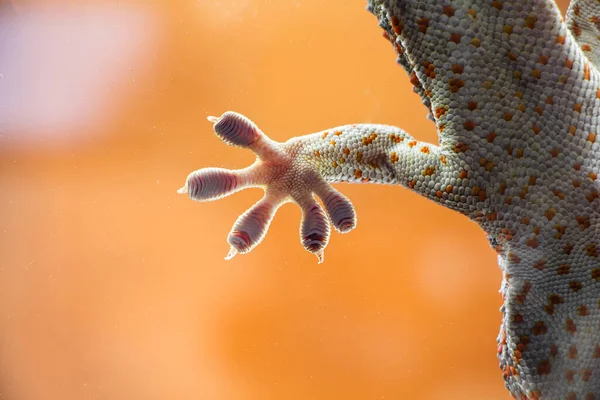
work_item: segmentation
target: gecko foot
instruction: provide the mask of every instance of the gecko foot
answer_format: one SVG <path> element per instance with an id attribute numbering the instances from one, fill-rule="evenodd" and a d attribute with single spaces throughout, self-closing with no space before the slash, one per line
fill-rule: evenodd
<path id="1" fill-rule="evenodd" d="M 257 160 L 249 167 L 238 170 L 232 170 L 221 168 L 204 168 L 193 172 L 188 176 L 185 185 L 177 192 L 198 201 L 213 201 L 249 187 L 262 187 L 265 191 L 265 196 L 238 218 L 228 236 L 230 250 L 225 259 L 232 259 L 235 255 L 249 252 L 262 241 L 278 208 L 288 202 L 293 202 L 300 206 L 303 214 L 300 229 L 301 242 L 305 249 L 317 257 L 320 264 L 323 260 L 324 250 L 328 243 L 331 223 L 338 232 L 345 233 L 356 227 L 356 215 L 351 202 L 322 178 L 317 165 L 301 138 L 295 138 L 285 143 L 276 142 L 267 137 L 252 121 L 240 114 L 233 112 L 226 112 L 220 117 L 207 117 L 213 124 L 216 135 L 229 145 L 251 149 L 257 156 Z M 315 194 L 322 200 L 325 210 L 314 198 Z"/>

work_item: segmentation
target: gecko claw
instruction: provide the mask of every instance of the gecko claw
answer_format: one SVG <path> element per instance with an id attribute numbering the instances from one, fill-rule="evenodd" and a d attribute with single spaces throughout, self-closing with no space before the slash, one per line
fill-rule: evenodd
<path id="1" fill-rule="evenodd" d="M 219 118 L 214 116 L 209 116 L 208 115 L 207 120 L 214 124 L 218 122 Z"/>
<path id="2" fill-rule="evenodd" d="M 227 260 L 231 260 L 234 256 L 238 254 L 237 250 L 232 246 L 231 246 L 229 251 L 227 255 L 226 255 L 224 259 Z"/>
<path id="3" fill-rule="evenodd" d="M 177 190 L 177 193 L 180 194 L 187 194 L 188 192 L 187 182 L 183 187 Z"/>
<path id="4" fill-rule="evenodd" d="M 318 260 L 318 264 L 322 264 L 324 261 L 324 251 L 322 250 L 316 253 L 315 254 Z"/>

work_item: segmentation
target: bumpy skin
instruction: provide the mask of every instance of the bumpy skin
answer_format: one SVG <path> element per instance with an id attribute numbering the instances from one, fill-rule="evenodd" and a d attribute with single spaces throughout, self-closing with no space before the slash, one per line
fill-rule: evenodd
<path id="1" fill-rule="evenodd" d="M 228 257 L 249 251 L 261 241 L 278 206 L 292 200 L 304 209 L 301 236 L 304 247 L 322 259 L 329 235 L 329 221 L 342 233 L 354 228 L 357 220 L 350 202 L 328 184 L 335 182 L 366 182 L 400 184 L 470 217 L 483 228 L 497 253 L 502 271 L 503 319 L 498 341 L 498 357 L 507 388 L 516 398 L 600 400 L 600 288 L 599 161 L 600 74 L 594 64 L 600 54 L 599 40 L 600 4 L 590 0 L 574 1 L 564 23 L 554 2 L 539 0 L 370 0 L 368 8 L 378 19 L 385 38 L 390 41 L 437 126 L 440 146 L 417 142 L 401 129 L 382 125 L 349 125 L 289 140 L 282 144 L 273 142 L 244 116 L 229 112 L 218 118 L 211 117 L 216 133 L 228 143 L 252 149 L 258 156 L 255 164 L 243 170 L 204 169 L 191 173 L 181 191 L 200 201 L 215 199 L 249 186 L 265 187 L 266 197 L 237 220 L 228 238 L 232 249 Z M 321 197 L 328 216 L 312 195 Z"/>

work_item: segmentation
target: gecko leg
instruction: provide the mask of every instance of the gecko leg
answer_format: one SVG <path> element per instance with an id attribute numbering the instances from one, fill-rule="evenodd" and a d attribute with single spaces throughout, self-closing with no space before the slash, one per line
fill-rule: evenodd
<path id="1" fill-rule="evenodd" d="M 255 163 L 245 169 L 233 170 L 218 168 L 204 168 L 190 174 L 180 193 L 186 193 L 194 200 L 209 201 L 221 198 L 248 187 L 262 187 L 266 196 L 237 219 L 228 237 L 231 248 L 228 259 L 239 253 L 248 253 L 262 241 L 277 210 L 283 203 L 294 202 L 301 208 L 303 214 L 300 231 L 301 242 L 306 250 L 316 255 L 320 263 L 330 235 L 330 223 L 338 232 L 345 233 L 356 227 L 356 214 L 350 201 L 330 185 L 338 182 L 400 184 L 444 205 L 464 212 L 473 208 L 475 203 L 481 200 L 481 194 L 471 190 L 468 167 L 460 163 L 452 151 L 443 152 L 440 147 L 417 141 L 401 129 L 385 125 L 367 124 L 347 125 L 312 134 L 292 138 L 284 143 L 274 142 L 249 119 L 237 113 L 227 112 L 218 118 L 208 117 L 214 124 L 214 131 L 223 141 L 231 145 L 252 150 L 257 156 Z M 315 199 L 315 195 L 320 198 L 323 208 Z"/>

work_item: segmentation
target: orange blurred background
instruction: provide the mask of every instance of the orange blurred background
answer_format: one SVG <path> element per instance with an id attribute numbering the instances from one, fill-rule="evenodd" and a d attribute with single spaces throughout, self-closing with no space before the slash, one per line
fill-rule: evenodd
<path id="1" fill-rule="evenodd" d="M 246 191 L 214 203 L 199 204 L 175 193 L 190 171 L 206 166 L 243 167 L 254 161 L 250 152 L 225 146 L 214 134 L 205 116 L 233 110 L 246 114 L 276 141 L 348 123 L 375 122 L 400 126 L 421 140 L 436 142 L 435 130 L 388 43 L 383 40 L 375 18 L 365 10 L 366 0 L 211 0 L 164 2 L 138 1 L 0 1 L 0 399 L 60 399 L 509 399 L 497 365 L 495 341 L 501 318 L 499 289 L 501 274 L 482 230 L 465 218 L 401 188 L 370 185 L 337 185 L 354 203 L 360 220 L 357 229 L 348 235 L 333 234 L 323 265 L 302 249 L 298 236 L 300 210 L 289 204 L 280 210 L 264 242 L 251 253 L 225 262 L 227 233 L 237 216 L 261 197 L 260 191 Z"/>

